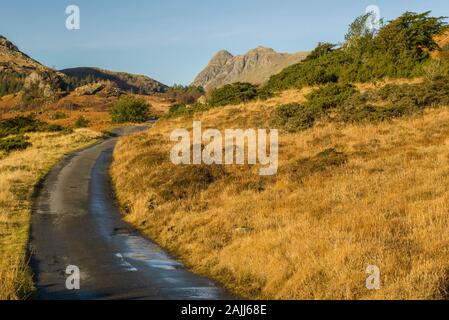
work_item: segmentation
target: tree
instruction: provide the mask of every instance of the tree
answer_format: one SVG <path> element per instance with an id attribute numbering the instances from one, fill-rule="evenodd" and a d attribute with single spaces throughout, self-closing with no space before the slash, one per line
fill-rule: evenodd
<path id="1" fill-rule="evenodd" d="M 365 82 L 372 81 L 386 77 L 414 77 L 423 75 L 423 64 L 430 59 L 430 52 L 440 49 L 435 40 L 437 36 L 442 34 L 448 29 L 444 17 L 431 17 L 430 12 L 418 13 L 407 12 L 396 19 L 385 24 L 381 22 L 379 30 L 370 27 L 369 23 L 373 18 L 373 13 L 371 12 L 357 18 L 350 26 L 343 45 L 339 48 L 335 48 L 330 44 L 319 44 L 309 57 L 302 62 L 288 67 L 278 74 L 271 77 L 268 83 L 268 89 L 279 90 L 301 87 L 307 85 L 316 85 L 334 82 L 353 82 L 358 81 Z"/>
<path id="2" fill-rule="evenodd" d="M 127 123 L 125 122 L 141 123 L 147 121 L 149 118 L 149 110 L 150 106 L 144 99 L 139 99 L 129 96 L 124 97 L 120 98 L 112 108 L 111 111 L 111 118 L 114 123 Z"/>
<path id="3" fill-rule="evenodd" d="M 355 19 L 355 21 L 351 24 L 347 33 L 345 37 L 345 46 L 349 47 L 356 46 L 360 46 L 360 42 L 365 42 L 371 40 L 374 36 L 376 31 L 374 29 L 370 28 L 369 23 L 375 19 L 374 12 L 369 12 Z"/>
<path id="4" fill-rule="evenodd" d="M 175 85 L 171 87 L 167 90 L 165 94 L 170 98 L 175 100 L 180 103 L 187 104 L 192 104 L 196 102 L 199 98 L 205 94 L 205 90 L 201 87 L 195 86 L 184 86 L 175 84 Z"/>
<path id="5" fill-rule="evenodd" d="M 320 57 L 333 52 L 335 49 L 337 45 L 325 42 L 319 42 L 316 48 L 308 55 L 304 61 L 307 61 L 314 60 Z"/>

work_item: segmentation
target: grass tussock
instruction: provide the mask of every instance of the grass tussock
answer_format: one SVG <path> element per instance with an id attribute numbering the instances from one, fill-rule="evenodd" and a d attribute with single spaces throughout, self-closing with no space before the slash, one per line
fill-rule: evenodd
<path id="1" fill-rule="evenodd" d="M 164 120 L 147 133 L 121 139 L 114 154 L 112 175 L 120 201 L 127 209 L 126 219 L 139 227 L 142 231 L 179 256 L 194 270 L 219 280 L 236 293 L 246 298 L 271 299 L 431 299 L 447 298 L 449 262 L 449 221 L 447 217 L 449 209 L 449 109 L 443 107 L 439 109 L 423 108 L 422 112 L 384 122 L 324 122 L 299 132 L 281 132 L 278 176 L 260 178 L 257 166 L 193 167 L 171 165 L 169 157 L 170 147 L 169 136 L 174 128 L 192 128 L 192 117 Z M 266 101 L 225 107 L 194 115 L 195 120 L 202 120 L 203 127 L 224 128 L 245 128 L 270 127 L 269 120 L 279 104 L 302 103 L 308 92 L 290 91 Z M 378 265 L 381 271 L 381 290 L 369 291 L 365 286 L 367 265 Z"/>
<path id="2" fill-rule="evenodd" d="M 31 207 L 31 196 L 35 185 L 42 176 L 65 154 L 93 143 L 96 139 L 100 138 L 100 134 L 86 129 L 68 133 L 27 133 L 28 140 L 33 145 L 22 151 L 0 152 L 0 300 L 11 299 L 21 299 L 29 297 L 33 290 L 33 285 L 26 255 L 26 249 L 29 236 L 30 211 Z"/>

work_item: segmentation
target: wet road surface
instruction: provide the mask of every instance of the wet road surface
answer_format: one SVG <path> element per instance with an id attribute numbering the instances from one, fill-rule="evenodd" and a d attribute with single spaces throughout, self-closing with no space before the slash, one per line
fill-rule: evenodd
<path id="1" fill-rule="evenodd" d="M 35 277 L 38 299 L 59 300 L 63 299 L 74 300 L 107 299 L 194 300 L 210 299 L 214 300 L 233 299 L 226 291 L 210 280 L 192 273 L 153 242 L 143 237 L 131 226 L 123 221 L 115 200 L 108 173 L 112 158 L 112 153 L 118 138 L 112 138 L 67 157 L 52 169 L 39 188 L 34 202 L 30 242 L 31 264 Z M 80 290 L 67 290 L 66 285 L 66 269 L 70 264 L 80 268 Z M 130 128 L 117 133 L 127 134 L 144 128 Z"/>

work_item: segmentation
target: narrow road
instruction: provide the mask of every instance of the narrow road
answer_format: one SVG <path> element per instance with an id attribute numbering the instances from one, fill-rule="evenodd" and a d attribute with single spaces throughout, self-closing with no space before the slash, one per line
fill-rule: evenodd
<path id="1" fill-rule="evenodd" d="M 219 300 L 232 298 L 225 291 L 210 280 L 187 271 L 184 266 L 151 241 L 143 237 L 131 226 L 123 221 L 115 200 L 108 172 L 117 138 L 113 138 L 67 157 L 53 168 L 40 187 L 33 207 L 30 247 L 32 256 L 31 263 L 38 291 L 38 299 L 61 300 L 112 299 L 199 300 L 204 299 Z M 66 285 L 66 269 L 70 264 L 80 268 L 80 290 L 67 290 Z M 142 128 L 126 128 L 117 133 L 121 135 L 144 129 Z"/>

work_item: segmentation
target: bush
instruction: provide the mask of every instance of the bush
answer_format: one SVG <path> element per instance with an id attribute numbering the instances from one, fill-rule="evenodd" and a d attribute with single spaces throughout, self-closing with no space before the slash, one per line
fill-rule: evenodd
<path id="1" fill-rule="evenodd" d="M 325 55 L 333 52 L 337 46 L 337 45 L 329 43 L 324 43 L 320 42 L 314 50 L 306 57 L 304 61 L 308 61 L 317 59 Z"/>
<path id="2" fill-rule="evenodd" d="M 172 117 L 176 117 L 188 114 L 188 109 L 186 104 L 181 103 L 177 103 L 172 105 L 169 107 L 169 116 Z"/>
<path id="3" fill-rule="evenodd" d="M 354 123 L 367 122 L 381 122 L 421 112 L 424 108 L 449 106 L 449 77 L 443 77 L 433 81 L 428 81 L 418 84 L 387 85 L 379 89 L 374 89 L 360 94 L 353 85 L 333 84 L 327 85 L 313 92 L 307 96 L 308 100 L 304 105 L 294 104 L 284 105 L 277 108 L 271 119 L 272 124 L 287 131 L 293 132 L 307 129 L 314 125 L 315 121 L 322 117 L 326 116 L 337 121 Z"/>
<path id="4" fill-rule="evenodd" d="M 90 125 L 90 121 L 83 116 L 79 116 L 81 117 L 78 117 L 74 125 L 75 128 L 85 128 L 89 126 Z"/>
<path id="5" fill-rule="evenodd" d="M 317 119 L 322 115 L 320 110 L 309 106 L 294 103 L 290 104 L 284 105 L 278 107 L 274 112 L 271 117 L 271 124 L 277 128 L 282 129 L 289 132 L 296 132 L 305 130 L 312 127 Z"/>
<path id="6" fill-rule="evenodd" d="M 419 112 L 428 107 L 436 107 L 449 106 L 449 77 L 444 77 L 434 81 L 428 81 L 418 84 L 390 85 L 385 86 L 377 90 L 371 90 L 363 94 L 356 94 L 345 103 L 339 110 L 340 120 L 347 122 L 378 122 L 413 114 Z"/>
<path id="7" fill-rule="evenodd" d="M 427 81 L 435 81 L 440 79 L 448 75 L 448 65 L 441 60 L 437 59 L 439 60 L 432 60 L 427 62 L 423 67 L 423 72 L 424 76 Z"/>
<path id="8" fill-rule="evenodd" d="M 244 103 L 258 98 L 263 99 L 267 99 L 272 95 L 268 89 L 262 89 L 255 85 L 248 83 L 243 83 L 239 82 L 237 83 L 229 84 L 217 89 L 213 90 L 209 99 L 208 100 L 208 104 L 213 107 Z"/>
<path id="9" fill-rule="evenodd" d="M 357 91 L 355 87 L 349 84 L 329 84 L 319 89 L 314 91 L 307 96 L 308 101 L 302 105 L 293 103 L 281 106 L 276 109 L 271 119 L 271 123 L 278 128 L 291 132 L 295 132 L 305 130 L 313 126 L 316 120 L 328 114 L 332 111 L 344 105 Z"/>
<path id="10" fill-rule="evenodd" d="M 203 112 L 211 109 L 211 106 L 206 104 L 196 103 L 190 106 L 181 103 L 177 103 L 170 106 L 168 115 L 166 116 L 169 118 L 174 118 L 184 116 L 189 116 L 199 112 Z"/>
<path id="11" fill-rule="evenodd" d="M 358 104 L 353 102 L 339 110 L 338 116 L 341 121 L 355 123 L 368 122 L 381 122 L 413 114 L 421 110 L 410 100 L 404 100 L 394 105 L 382 106 L 377 106 L 367 103 L 362 103 Z"/>
<path id="12" fill-rule="evenodd" d="M 55 120 L 66 119 L 68 118 L 68 115 L 63 112 L 58 111 L 54 113 L 49 116 L 50 121 L 51 120 Z"/>
<path id="13" fill-rule="evenodd" d="M 278 74 L 271 77 L 266 87 L 268 90 L 285 90 L 293 88 L 299 88 L 310 85 L 319 85 L 329 83 L 334 83 L 339 81 L 342 66 L 351 62 L 349 56 L 343 51 L 339 49 L 331 53 L 323 55 L 319 57 L 296 64 L 286 68 Z"/>
<path id="14" fill-rule="evenodd" d="M 32 145 L 28 140 L 30 139 L 26 136 L 20 135 L 12 137 L 0 139 L 0 150 L 6 152 L 16 151 L 19 150 L 24 150 Z"/>
<path id="15" fill-rule="evenodd" d="M 8 72 L 2 71 L 2 74 L 0 74 L 0 97 L 4 96 L 5 95 L 16 93 L 20 91 L 23 87 L 24 80 L 25 76 L 18 74 L 14 72 Z"/>
<path id="16" fill-rule="evenodd" d="M 181 200 L 182 199 L 193 198 L 203 191 L 208 189 L 210 185 L 223 178 L 227 175 L 223 165 L 194 165 L 192 166 L 174 166 L 171 170 L 167 170 L 164 174 L 160 175 L 153 185 L 158 191 L 159 196 L 165 201 Z"/>
<path id="17" fill-rule="evenodd" d="M 323 151 L 314 156 L 298 160 L 288 166 L 288 176 L 293 180 L 302 181 L 306 178 L 316 173 L 325 172 L 329 170 L 345 165 L 348 161 L 348 157 L 345 153 L 341 152 L 334 148 L 330 148 Z"/>
<path id="18" fill-rule="evenodd" d="M 111 118 L 114 123 L 125 123 L 127 122 L 140 123 L 148 121 L 150 117 L 149 112 L 150 106 L 145 100 L 127 96 L 128 97 L 123 97 L 118 100 L 111 110 Z"/>
<path id="19" fill-rule="evenodd" d="M 178 102 L 184 104 L 192 104 L 196 102 L 200 97 L 204 96 L 205 92 L 203 88 L 195 86 L 189 86 L 175 85 L 169 88 L 165 93 L 166 96 L 171 99 L 175 99 Z"/>
<path id="20" fill-rule="evenodd" d="M 63 131 L 64 127 L 57 125 L 47 123 L 39 120 L 33 114 L 28 116 L 18 116 L 14 118 L 0 121 L 0 137 L 5 137 L 9 135 L 14 135 L 26 133 L 31 132 L 52 132 Z"/>
<path id="21" fill-rule="evenodd" d="M 307 104 L 310 107 L 321 110 L 324 112 L 342 105 L 356 93 L 357 93 L 357 89 L 353 85 L 349 84 L 329 84 L 319 89 L 314 91 L 306 97 L 308 99 Z"/>

